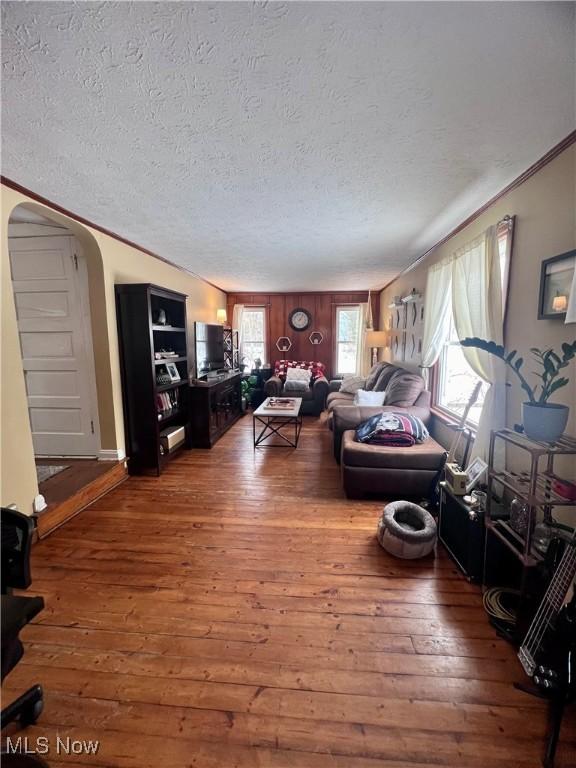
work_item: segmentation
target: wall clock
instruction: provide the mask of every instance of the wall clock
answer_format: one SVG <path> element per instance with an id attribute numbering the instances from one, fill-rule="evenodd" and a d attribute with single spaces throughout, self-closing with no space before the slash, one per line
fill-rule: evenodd
<path id="1" fill-rule="evenodd" d="M 302 308 L 296 308 L 289 314 L 289 323 L 292 329 L 296 331 L 304 331 L 310 326 L 312 318 L 310 313 L 306 310 Z"/>

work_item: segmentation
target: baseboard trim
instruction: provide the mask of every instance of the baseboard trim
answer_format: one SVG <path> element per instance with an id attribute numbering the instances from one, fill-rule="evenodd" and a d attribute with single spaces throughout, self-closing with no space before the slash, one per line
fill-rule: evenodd
<path id="1" fill-rule="evenodd" d="M 126 457 L 125 452 L 121 450 L 111 449 L 100 449 L 98 456 L 98 460 L 105 461 L 123 461 Z"/>

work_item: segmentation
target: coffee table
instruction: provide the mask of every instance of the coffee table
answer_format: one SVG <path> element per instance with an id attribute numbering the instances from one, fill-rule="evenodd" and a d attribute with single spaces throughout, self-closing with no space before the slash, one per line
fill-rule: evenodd
<path id="1" fill-rule="evenodd" d="M 254 448 L 261 447 L 286 447 L 282 444 L 267 442 L 271 437 L 276 436 L 282 439 L 284 443 L 293 448 L 297 448 L 302 425 L 302 417 L 300 413 L 302 398 L 267 398 L 253 413 L 253 434 Z M 270 400 L 291 400 L 291 408 L 274 408 L 270 406 Z M 257 421 L 260 431 L 257 436 Z"/>

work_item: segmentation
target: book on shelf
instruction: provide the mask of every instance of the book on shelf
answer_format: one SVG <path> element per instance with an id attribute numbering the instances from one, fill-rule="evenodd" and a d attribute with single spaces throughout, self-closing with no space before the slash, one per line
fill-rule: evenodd
<path id="1" fill-rule="evenodd" d="M 173 390 L 159 393 L 157 393 L 157 400 L 156 398 L 158 418 L 160 419 L 170 412 L 178 409 L 180 400 L 180 394 L 178 389 Z"/>

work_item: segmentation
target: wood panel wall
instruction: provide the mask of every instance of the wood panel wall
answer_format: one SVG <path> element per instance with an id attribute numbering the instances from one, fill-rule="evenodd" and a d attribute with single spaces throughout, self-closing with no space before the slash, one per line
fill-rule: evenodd
<path id="1" fill-rule="evenodd" d="M 232 322 L 234 306 L 238 303 L 250 306 L 263 306 L 267 308 L 267 363 L 272 363 L 277 359 L 316 360 L 325 364 L 329 376 L 336 372 L 333 369 L 335 358 L 335 327 L 336 305 L 364 303 L 368 298 L 368 291 L 353 292 L 281 293 L 232 293 L 227 295 L 227 305 L 228 321 Z M 288 320 L 289 315 L 295 308 L 304 308 L 312 315 L 312 322 L 310 328 L 303 332 L 294 331 L 290 326 Z M 280 353 L 275 345 L 280 336 L 288 336 L 293 344 L 289 353 Z M 379 312 L 379 293 L 371 296 L 374 326 L 378 328 Z M 312 345 L 308 337 L 313 330 L 323 333 L 323 342 L 319 345 Z"/>

